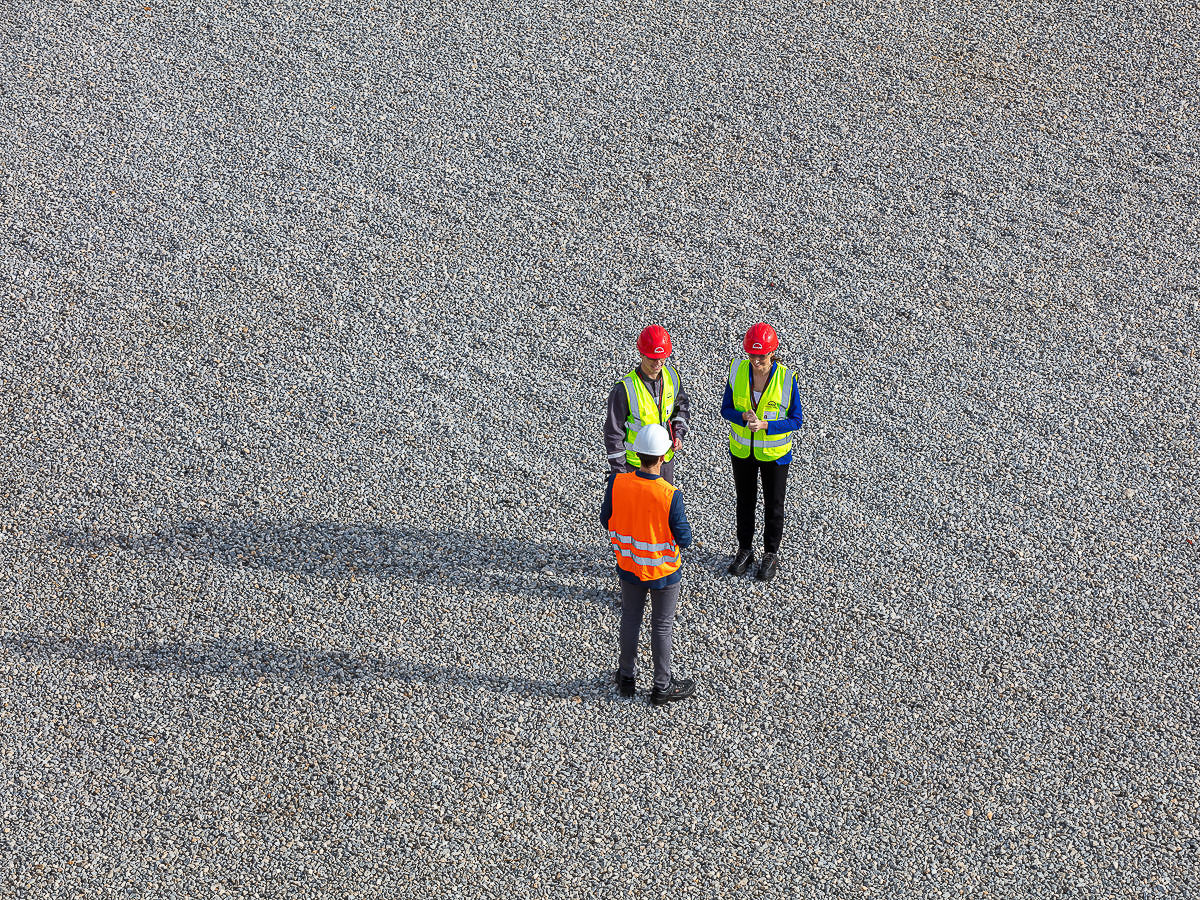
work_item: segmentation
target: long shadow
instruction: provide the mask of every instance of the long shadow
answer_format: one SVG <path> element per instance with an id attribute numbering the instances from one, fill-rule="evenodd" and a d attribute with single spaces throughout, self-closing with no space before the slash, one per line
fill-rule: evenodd
<path id="1" fill-rule="evenodd" d="M 612 559 L 603 541 L 577 546 L 547 541 L 515 541 L 466 532 L 345 523 L 331 520 L 285 522 L 254 520 L 244 522 L 190 520 L 165 524 L 154 530 L 132 533 L 93 528 L 62 529 L 55 534 L 63 548 L 83 552 L 117 551 L 140 555 L 156 554 L 176 559 L 208 561 L 237 569 L 265 569 L 328 580 L 371 577 L 440 586 L 455 583 L 527 594 L 532 580 L 539 579 L 551 589 L 562 576 L 610 576 Z M 591 601 L 605 592 L 590 588 L 574 589 Z"/>
<path id="2" fill-rule="evenodd" d="M 441 587 L 456 583 L 523 597 L 539 591 L 559 593 L 575 603 L 594 603 L 613 609 L 617 593 L 608 549 L 598 540 L 594 546 L 572 546 L 548 541 L 520 542 L 471 533 L 344 523 L 332 520 L 282 522 L 186 520 L 138 533 L 86 527 L 60 530 L 55 535 L 61 548 L 81 554 L 112 552 L 215 564 L 235 569 L 263 569 L 329 581 L 368 577 Z M 382 681 L 455 685 L 498 692 L 563 697 L 603 694 L 606 675 L 560 683 L 521 677 L 508 677 L 451 666 L 414 664 L 385 656 L 255 643 L 158 644 L 138 646 L 31 634 L 0 638 L 1 646 L 46 660 L 70 659 L 135 670 L 175 672 L 186 676 L 265 677 L 308 682 Z"/>
<path id="3" fill-rule="evenodd" d="M 64 659 L 106 667 L 158 673 L 171 673 L 194 678 L 208 677 L 257 679 L 266 678 L 293 683 L 320 686 L 350 683 L 393 683 L 441 685 L 487 690 L 499 694 L 534 695 L 567 699 L 575 697 L 606 699 L 609 694 L 615 697 L 609 672 L 563 682 L 490 674 L 453 666 L 404 664 L 401 660 L 370 653 L 353 653 L 345 651 L 315 651 L 307 648 L 285 647 L 262 643 L 242 644 L 227 642 L 200 644 L 169 643 L 137 647 L 84 639 L 24 634 L 0 637 L 0 646 L 33 662 L 53 664 Z"/>

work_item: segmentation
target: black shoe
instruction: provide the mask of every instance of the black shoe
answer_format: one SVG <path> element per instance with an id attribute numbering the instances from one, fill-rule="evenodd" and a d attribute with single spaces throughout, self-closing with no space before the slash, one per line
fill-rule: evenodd
<path id="1" fill-rule="evenodd" d="M 683 700 L 694 695 L 696 688 L 696 681 L 690 678 L 680 679 L 672 678 L 666 690 L 652 689 L 650 701 L 654 705 L 662 705 L 670 702 Z"/>
<path id="2" fill-rule="evenodd" d="M 752 549 L 742 549 L 740 548 L 729 566 L 727 570 L 728 574 L 736 576 L 741 576 L 746 572 L 754 560 L 754 554 Z"/>
<path id="3" fill-rule="evenodd" d="M 636 681 L 634 677 L 622 676 L 618 670 L 615 674 L 615 679 L 619 693 L 623 697 L 634 697 L 636 692 Z"/>
<path id="4" fill-rule="evenodd" d="M 769 581 L 774 578 L 778 570 L 778 561 L 776 553 L 764 553 L 763 557 L 757 572 L 757 578 L 761 581 Z"/>

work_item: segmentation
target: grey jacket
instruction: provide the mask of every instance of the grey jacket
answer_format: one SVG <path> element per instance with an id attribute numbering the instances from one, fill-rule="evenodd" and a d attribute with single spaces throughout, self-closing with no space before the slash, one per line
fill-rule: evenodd
<path id="1" fill-rule="evenodd" d="M 623 383 L 618 380 L 609 394 L 603 432 L 607 457 L 611 472 L 622 472 L 627 471 L 625 441 L 626 420 L 629 415 L 629 403 Z M 673 423 L 675 436 L 682 440 L 687 436 L 690 419 L 690 399 L 680 378 L 673 411 L 664 411 L 664 423 Z M 653 380 L 647 379 L 637 367 L 636 372 L 657 404 L 661 404 L 663 374 Z"/>

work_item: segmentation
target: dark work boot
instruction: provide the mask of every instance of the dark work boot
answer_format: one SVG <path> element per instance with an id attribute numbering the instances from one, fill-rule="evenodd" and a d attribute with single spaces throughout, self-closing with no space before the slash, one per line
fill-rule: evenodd
<path id="1" fill-rule="evenodd" d="M 757 574 L 758 581 L 769 581 L 774 578 L 778 570 L 778 565 L 777 554 L 773 553 L 764 553 Z"/>
<path id="2" fill-rule="evenodd" d="M 618 670 L 615 674 L 615 679 L 619 693 L 623 697 L 634 697 L 636 692 L 636 682 L 634 677 L 630 676 L 622 676 Z"/>
<path id="3" fill-rule="evenodd" d="M 678 679 L 673 677 L 666 690 L 652 689 L 650 701 L 653 705 L 663 705 L 669 702 L 684 700 L 693 695 L 696 689 L 696 681 L 690 678 Z"/>
<path id="4" fill-rule="evenodd" d="M 728 574 L 736 576 L 741 576 L 746 572 L 754 560 L 754 554 L 752 549 L 746 548 L 739 548 L 733 560 L 727 570 Z"/>

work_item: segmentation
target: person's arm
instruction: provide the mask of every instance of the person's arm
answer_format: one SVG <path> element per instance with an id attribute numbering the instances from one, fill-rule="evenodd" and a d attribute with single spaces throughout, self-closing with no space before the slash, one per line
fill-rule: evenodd
<path id="1" fill-rule="evenodd" d="M 670 417 L 673 427 L 674 437 L 681 441 L 686 437 L 689 431 L 691 414 L 690 407 L 690 398 L 683 386 L 681 377 L 675 369 L 678 380 L 678 390 L 675 397 L 675 408 Z"/>
<path id="2" fill-rule="evenodd" d="M 779 434 L 798 430 L 803 424 L 803 415 L 797 382 L 793 371 L 791 375 L 791 395 L 788 410 L 789 416 L 768 422 L 767 434 Z"/>
<path id="3" fill-rule="evenodd" d="M 626 422 L 629 412 L 628 398 L 622 382 L 618 381 L 609 394 L 603 431 L 607 459 L 611 473 L 626 472 L 626 452 L 625 448 Z"/>
<path id="4" fill-rule="evenodd" d="M 612 494 L 615 477 L 615 472 L 608 477 L 604 498 L 600 511 L 600 522 L 603 529 L 607 532 L 609 529 L 609 523 L 612 513 Z"/>
<path id="5" fill-rule="evenodd" d="M 669 526 L 676 544 L 682 549 L 690 546 L 693 538 L 692 531 L 685 512 L 682 492 L 677 490 L 673 493 L 669 514 Z"/>
<path id="6" fill-rule="evenodd" d="M 745 425 L 745 421 L 743 417 L 743 413 L 735 408 L 733 400 L 732 388 L 727 380 L 722 405 L 722 416 L 729 421 L 738 425 Z"/>

